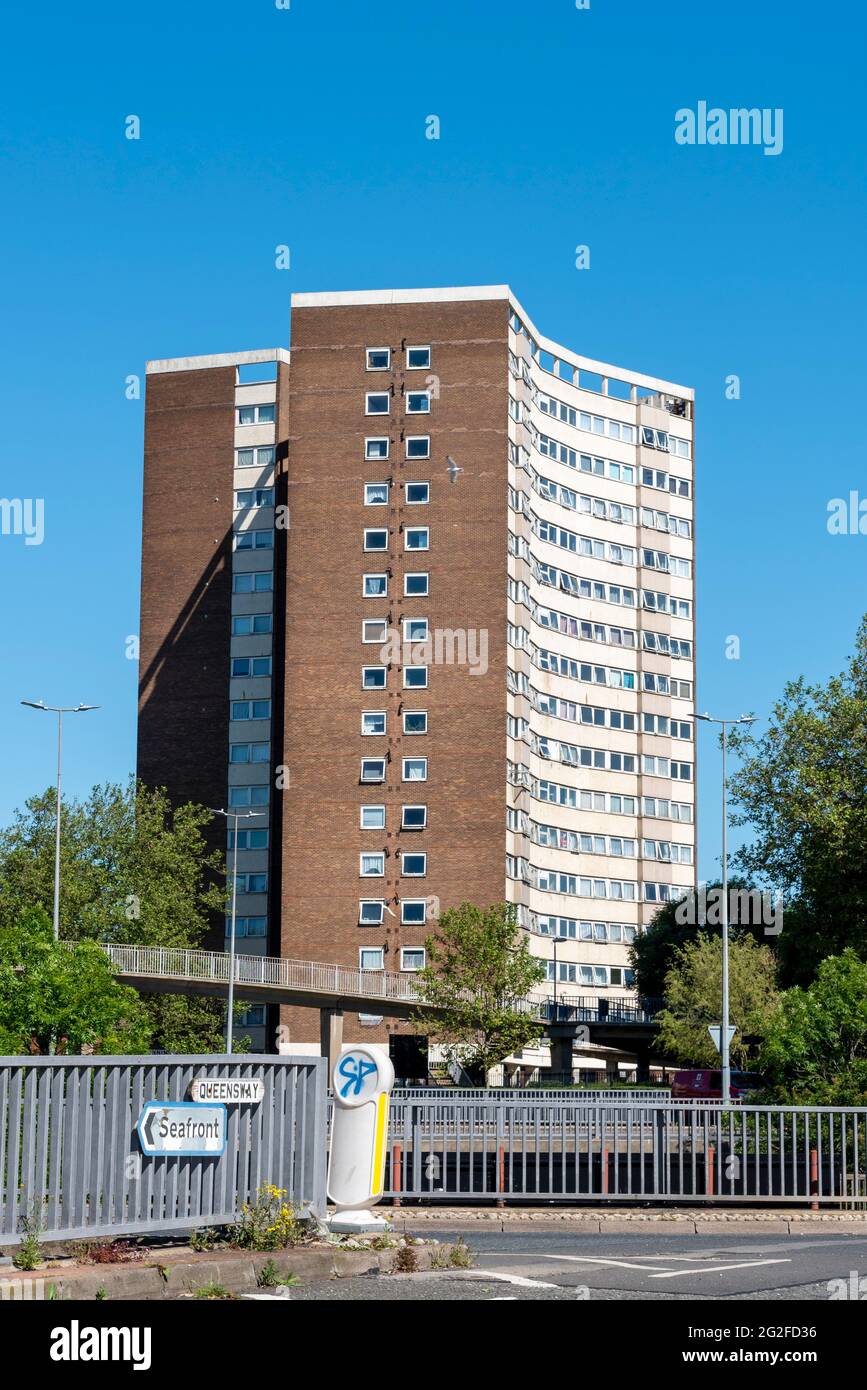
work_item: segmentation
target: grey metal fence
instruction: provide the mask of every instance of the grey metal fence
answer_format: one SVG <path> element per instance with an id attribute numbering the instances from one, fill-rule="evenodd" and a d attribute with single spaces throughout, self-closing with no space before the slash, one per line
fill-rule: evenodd
<path id="1" fill-rule="evenodd" d="M 285 1190 L 290 1202 L 322 1213 L 325 1206 L 326 1127 L 326 1062 L 321 1058 L 200 1056 L 192 1055 L 160 1058 L 124 1057 L 0 1059 L 0 1246 L 20 1242 L 22 1218 L 37 1217 L 45 1240 L 184 1230 L 231 1221 L 265 1182 Z M 144 1156 L 134 1128 L 146 1101 L 185 1101 L 196 1076 L 261 1079 L 265 1095 L 259 1104 L 227 1105 L 227 1145 L 221 1156 Z"/>
<path id="2" fill-rule="evenodd" d="M 755 1203 L 846 1206 L 867 1205 L 867 1108 L 724 1106 L 719 1102 L 607 1103 L 552 1101 L 537 1096 L 488 1100 L 397 1099 L 392 1107 L 386 1194 L 394 1200 L 530 1202 L 705 1203 Z"/>

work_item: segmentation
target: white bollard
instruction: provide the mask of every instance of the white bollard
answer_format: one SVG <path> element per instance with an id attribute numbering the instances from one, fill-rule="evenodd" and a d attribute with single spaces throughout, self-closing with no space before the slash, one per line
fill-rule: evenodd
<path id="1" fill-rule="evenodd" d="M 382 1198 L 387 1147 L 389 1100 L 394 1081 L 393 1065 L 386 1055 L 364 1045 L 351 1046 L 337 1059 L 332 1070 L 333 1108 L 326 1194 L 338 1211 L 327 1223 L 333 1232 L 351 1232 L 385 1230 L 388 1222 L 370 1211 Z"/>

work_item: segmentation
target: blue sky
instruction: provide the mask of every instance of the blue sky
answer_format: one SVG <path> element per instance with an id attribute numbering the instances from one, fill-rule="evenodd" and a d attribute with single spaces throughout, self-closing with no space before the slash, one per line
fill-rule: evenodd
<path id="1" fill-rule="evenodd" d="M 124 380 L 154 357 L 287 344 L 293 290 L 509 282 L 541 331 L 587 355 L 694 385 L 698 394 L 699 706 L 717 712 L 765 711 L 790 674 L 819 678 L 843 666 L 865 607 L 865 537 L 827 535 L 827 500 L 867 486 L 858 421 L 864 370 L 865 105 L 857 103 L 865 38 L 863 13 L 851 5 L 594 1 L 582 12 L 569 0 L 415 6 L 347 0 L 189 4 L 152 1 L 143 6 L 43 4 L 7 12 L 0 89 L 2 364 L 2 496 L 45 499 L 45 542 L 28 548 L 22 536 L 0 536 L 0 819 L 53 778 L 53 730 L 47 718 L 17 705 L 20 698 L 99 703 L 102 711 L 69 721 L 64 772 L 70 793 L 125 776 L 134 765 L 136 666 L 125 657 L 125 637 L 137 631 L 143 404 L 125 399 Z M 757 148 L 676 145 L 675 110 L 698 104 L 783 108 L 784 149 L 776 158 Z M 713 875 L 719 850 L 719 756 L 706 730 L 701 735 L 701 873 Z M 291 246 L 292 270 L 274 269 L 274 246 Z M 574 269 L 576 244 L 590 245 L 590 270 Z M 424 139 L 427 115 L 440 116 L 441 140 Z M 727 635 L 741 637 L 740 661 L 725 660 Z M 741 400 L 725 399 L 727 375 L 740 376 Z M 124 138 L 129 114 L 141 118 L 141 139 Z"/>

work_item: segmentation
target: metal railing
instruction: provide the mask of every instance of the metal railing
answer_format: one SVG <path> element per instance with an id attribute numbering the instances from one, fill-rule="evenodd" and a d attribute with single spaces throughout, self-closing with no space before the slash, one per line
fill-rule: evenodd
<path id="1" fill-rule="evenodd" d="M 278 957 L 235 954 L 234 985 L 282 989 L 295 992 L 402 1003 L 429 1009 L 409 975 L 395 972 L 363 970 L 327 963 Z M 228 985 L 230 976 L 230 955 L 226 952 L 184 948 L 139 946 L 101 943 L 119 976 Z M 552 996 L 535 992 L 515 1005 L 545 1022 L 588 1022 L 619 1024 L 651 1024 L 661 1000 L 638 1001 L 582 995 L 557 996 L 556 1010 Z M 76 943 L 65 943 L 73 950 Z"/>
<path id="2" fill-rule="evenodd" d="M 395 1096 L 390 1127 L 387 1193 L 391 1198 L 441 1202 L 656 1202 L 832 1206 L 867 1206 L 867 1107 L 724 1106 L 718 1102 L 578 1102 L 537 1094 L 450 1102 L 442 1094 L 428 1100 Z"/>
<path id="3" fill-rule="evenodd" d="M 0 1059 L 0 1246 L 19 1243 L 24 1220 L 39 1225 L 44 1240 L 190 1230 L 198 1226 L 219 1226 L 236 1220 L 243 1203 L 254 1201 L 260 1185 L 271 1184 L 286 1191 L 289 1202 L 322 1213 L 325 1207 L 326 1133 L 326 1063 L 318 1057 L 167 1056 L 163 1057 L 69 1057 Z M 201 1076 L 261 1080 L 264 1094 L 259 1104 L 227 1106 L 226 1149 L 220 1154 L 144 1156 L 134 1130 L 146 1101 L 187 1101 L 192 1080 Z"/>

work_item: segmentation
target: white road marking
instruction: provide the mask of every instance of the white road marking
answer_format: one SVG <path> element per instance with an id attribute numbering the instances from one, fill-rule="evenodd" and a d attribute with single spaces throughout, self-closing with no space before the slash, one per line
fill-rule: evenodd
<path id="1" fill-rule="evenodd" d="M 650 1274 L 650 1278 L 667 1278 L 711 1272 L 727 1272 L 731 1270 L 791 1262 L 791 1259 L 766 1259 L 746 1262 L 712 1266 L 706 1266 L 694 1265 L 688 1269 L 684 1269 Z"/>
<path id="2" fill-rule="evenodd" d="M 463 1278 L 488 1278 L 501 1281 L 517 1287 L 532 1288 L 559 1289 L 559 1285 L 553 1284 L 496 1271 L 477 1269 L 461 1272 Z"/>
<path id="3" fill-rule="evenodd" d="M 564 1261 L 582 1264 L 588 1264 L 619 1267 L 632 1270 L 647 1271 L 658 1267 L 637 1264 L 626 1261 L 609 1258 L 584 1256 L 574 1256 L 558 1254 L 550 1254 L 546 1253 L 538 1258 Z"/>

